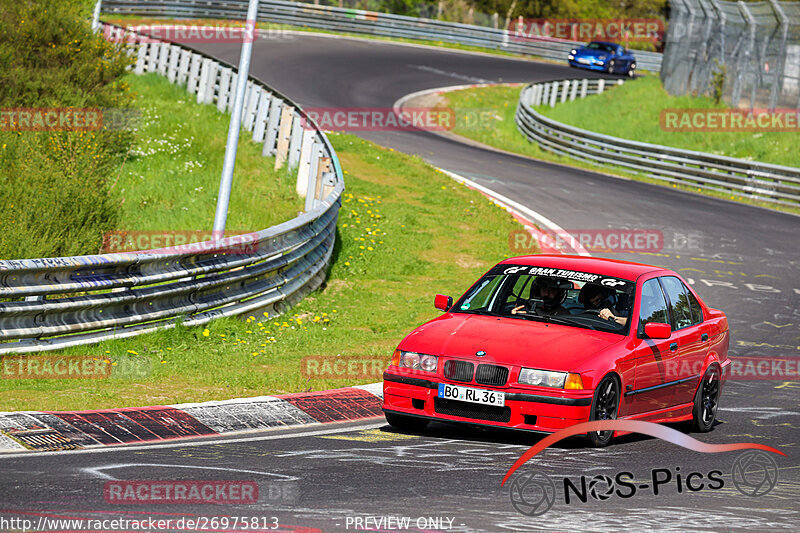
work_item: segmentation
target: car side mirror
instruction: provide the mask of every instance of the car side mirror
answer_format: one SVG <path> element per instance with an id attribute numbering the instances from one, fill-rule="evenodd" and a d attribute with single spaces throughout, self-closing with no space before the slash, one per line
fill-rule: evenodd
<path id="1" fill-rule="evenodd" d="M 443 311 L 447 311 L 452 305 L 453 301 L 452 297 L 444 295 L 436 294 L 434 302 L 435 308 Z"/>
<path id="2" fill-rule="evenodd" d="M 670 324 L 662 323 L 651 322 L 644 325 L 644 337 L 654 339 L 668 339 L 671 335 L 671 328 Z"/>

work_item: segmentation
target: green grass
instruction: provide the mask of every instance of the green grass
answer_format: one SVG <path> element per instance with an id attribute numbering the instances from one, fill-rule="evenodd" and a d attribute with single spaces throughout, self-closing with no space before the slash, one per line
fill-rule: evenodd
<path id="1" fill-rule="evenodd" d="M 556 120 L 589 130 L 619 137 L 742 158 L 749 158 L 770 163 L 798 166 L 796 146 L 800 139 L 797 133 L 770 132 L 758 133 L 735 132 L 729 133 L 704 133 L 664 132 L 659 127 L 660 110 L 664 108 L 695 108 L 712 107 L 713 103 L 709 98 L 671 97 L 664 92 L 657 78 L 643 77 L 613 88 L 602 94 L 571 102 L 557 104 L 555 108 L 539 105 L 536 110 Z M 521 87 L 498 86 L 449 92 L 445 96 L 446 100 L 438 104 L 455 109 L 458 118 L 480 111 L 483 120 L 477 121 L 457 120 L 454 133 L 500 149 L 538 159 L 664 185 L 661 181 L 639 175 L 625 168 L 594 165 L 549 152 L 530 142 L 518 131 L 514 119 Z M 700 190 L 695 187 L 674 185 L 667 186 L 720 198 L 794 212 L 798 209 L 755 201 L 745 197 Z"/>
<path id="2" fill-rule="evenodd" d="M 339 216 L 337 244 L 327 283 L 282 317 L 254 316 L 253 320 L 223 319 L 203 328 L 183 328 L 61 351 L 57 355 L 79 355 L 106 358 L 118 363 L 107 380 L 0 380 L 0 410 L 54 410 L 105 408 L 173 403 L 316 390 L 379 381 L 378 376 L 364 379 L 323 379 L 303 377 L 301 359 L 310 356 L 352 356 L 386 365 L 397 343 L 414 327 L 440 313 L 433 308 L 433 296 L 438 292 L 458 296 L 495 262 L 509 255 L 508 234 L 520 226 L 504 211 L 476 192 L 455 183 L 419 159 L 382 148 L 348 134 L 330 135 L 346 173 L 346 196 Z"/>
<path id="3" fill-rule="evenodd" d="M 221 113 L 214 106 L 197 104 L 195 98 L 183 88 L 171 84 L 163 77 L 157 74 L 138 76 L 131 74 L 125 80 L 137 95 L 136 106 L 142 111 L 142 118 L 131 155 L 120 170 L 112 191 L 119 201 L 119 230 L 169 232 L 190 230 L 203 231 L 212 229 L 230 115 Z M 295 192 L 295 177 L 284 169 L 277 171 L 273 169 L 274 159 L 261 157 L 262 145 L 252 141 L 252 136 L 243 130 L 240 137 L 227 223 L 229 232 L 260 230 L 295 217 L 304 205 Z"/>
<path id="4" fill-rule="evenodd" d="M 668 109 L 726 109 L 726 105 L 714 103 L 710 97 L 672 96 L 666 92 L 658 79 L 654 77 L 642 77 L 600 95 L 566 104 L 560 104 L 553 108 L 541 106 L 537 110 L 557 121 L 593 131 L 622 138 L 768 163 L 790 166 L 800 165 L 797 148 L 800 141 L 800 132 L 672 132 L 663 130 L 660 123 L 661 111 Z"/>

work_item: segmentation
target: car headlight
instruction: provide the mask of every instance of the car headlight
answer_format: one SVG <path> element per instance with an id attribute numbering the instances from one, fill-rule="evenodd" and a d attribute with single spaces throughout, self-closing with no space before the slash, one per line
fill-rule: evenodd
<path id="1" fill-rule="evenodd" d="M 597 63 L 596 64 L 600 65 L 604 65 L 604 61 L 600 60 L 599 60 L 595 62 Z"/>
<path id="2" fill-rule="evenodd" d="M 569 54 L 568 57 L 568 59 L 572 60 L 573 58 L 574 60 L 574 56 L 573 54 Z"/>
<path id="3" fill-rule="evenodd" d="M 400 351 L 400 355 L 398 363 L 398 367 L 424 371 L 429 372 L 436 372 L 438 364 L 438 360 L 437 356 L 430 355 L 413 352 Z"/>
<path id="4" fill-rule="evenodd" d="M 571 50 L 570 54 L 575 55 L 573 54 L 577 54 L 577 50 L 576 49 L 572 49 L 574 50 Z"/>
<path id="5" fill-rule="evenodd" d="M 580 374 L 563 372 L 557 372 L 526 368 L 522 368 L 518 380 L 519 383 L 563 389 L 583 389 L 582 381 Z"/>

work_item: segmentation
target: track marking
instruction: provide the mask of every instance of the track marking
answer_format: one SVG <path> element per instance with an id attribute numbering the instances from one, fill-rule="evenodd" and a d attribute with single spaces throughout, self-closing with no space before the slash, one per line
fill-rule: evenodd
<path id="1" fill-rule="evenodd" d="M 295 481 L 300 479 L 294 476 L 291 476 L 269 472 L 239 469 L 224 467 L 217 467 L 201 465 L 182 465 L 168 464 L 146 463 L 121 463 L 103 466 L 91 467 L 84 467 L 79 469 L 93 477 L 110 480 L 116 480 L 118 479 L 102 471 L 135 467 L 149 467 L 161 469 L 170 468 L 177 468 L 203 470 L 213 470 L 229 472 L 235 472 L 260 475 L 270 477 L 276 477 L 288 481 Z"/>
<path id="2" fill-rule="evenodd" d="M 369 430 L 364 430 L 352 435 L 340 435 L 322 436 L 318 438 L 329 439 L 342 440 L 366 442 L 378 442 L 413 439 L 419 439 L 419 435 L 414 435 L 399 433 L 393 433 L 382 431 L 378 429 L 373 429 Z"/>

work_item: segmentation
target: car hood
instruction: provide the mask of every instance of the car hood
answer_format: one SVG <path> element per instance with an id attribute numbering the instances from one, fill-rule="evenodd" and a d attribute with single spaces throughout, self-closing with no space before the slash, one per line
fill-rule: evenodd
<path id="1" fill-rule="evenodd" d="M 573 371 L 584 361 L 599 351 L 614 345 L 624 343 L 627 338 L 623 335 L 531 320 L 493 317 L 460 313 L 446 313 L 440 317 L 418 327 L 401 342 L 399 349 L 447 357 L 473 359 L 483 363 L 494 363 L 513 366 L 518 365 L 548 370 Z M 477 351 L 487 352 L 484 357 L 475 357 Z"/>

